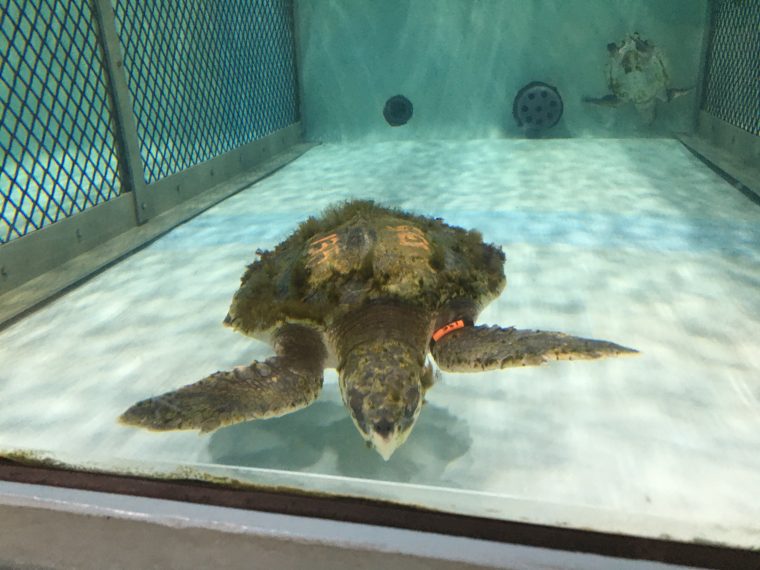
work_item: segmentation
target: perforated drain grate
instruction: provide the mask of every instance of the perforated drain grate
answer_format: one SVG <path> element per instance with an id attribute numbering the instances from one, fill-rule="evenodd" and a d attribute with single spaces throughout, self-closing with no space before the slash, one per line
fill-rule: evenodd
<path id="1" fill-rule="evenodd" d="M 513 115 L 519 126 L 533 134 L 538 134 L 556 125 L 563 113 L 563 103 L 557 88 L 542 82 L 532 82 L 518 91 L 513 104 Z"/>
<path id="2" fill-rule="evenodd" d="M 402 95 L 397 95 L 388 99 L 385 104 L 383 112 L 384 117 L 390 126 L 400 126 L 406 124 L 411 118 L 413 114 L 413 106 L 410 100 Z"/>

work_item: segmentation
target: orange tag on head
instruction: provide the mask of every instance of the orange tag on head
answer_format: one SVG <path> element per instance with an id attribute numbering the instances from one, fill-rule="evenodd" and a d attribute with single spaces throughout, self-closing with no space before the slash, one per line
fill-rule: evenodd
<path id="1" fill-rule="evenodd" d="M 465 327 L 465 321 L 461 319 L 444 326 L 438 329 L 433 333 L 432 338 L 433 342 L 437 342 L 447 334 L 453 331 Z"/>

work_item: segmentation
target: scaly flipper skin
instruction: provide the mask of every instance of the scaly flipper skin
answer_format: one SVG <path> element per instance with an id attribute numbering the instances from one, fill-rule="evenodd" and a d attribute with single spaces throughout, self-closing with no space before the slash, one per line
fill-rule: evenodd
<path id="1" fill-rule="evenodd" d="M 671 88 L 667 89 L 666 94 L 666 99 L 668 102 L 679 97 L 686 95 L 693 91 L 694 87 L 690 88 Z"/>
<path id="2" fill-rule="evenodd" d="M 467 326 L 447 334 L 434 344 L 431 351 L 439 367 L 445 371 L 460 372 L 475 372 L 513 367 L 539 365 L 551 360 L 570 360 L 593 359 L 615 356 L 635 355 L 637 351 L 610 342 L 576 337 L 557 332 L 526 330 L 520 330 L 495 326 Z"/>
<path id="3" fill-rule="evenodd" d="M 159 431 L 196 429 L 207 432 L 229 425 L 252 419 L 261 419 L 286 414 L 309 405 L 319 396 L 323 381 L 323 366 L 327 354 L 319 333 L 302 325 L 285 325 L 275 333 L 275 346 L 278 356 L 227 371 L 217 372 L 199 381 L 170 392 L 138 402 L 120 416 L 119 421 L 123 424 Z"/>
<path id="4" fill-rule="evenodd" d="M 601 98 L 585 97 L 583 98 L 583 102 L 588 103 L 609 107 L 617 107 L 623 104 L 625 102 L 613 94 L 609 94 Z"/>

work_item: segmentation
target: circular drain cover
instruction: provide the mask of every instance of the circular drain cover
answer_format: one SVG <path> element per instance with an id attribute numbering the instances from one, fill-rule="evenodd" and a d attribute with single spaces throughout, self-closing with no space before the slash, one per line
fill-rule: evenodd
<path id="1" fill-rule="evenodd" d="M 383 112 L 384 117 L 390 126 L 400 126 L 406 124 L 411 118 L 413 114 L 413 105 L 407 98 L 402 95 L 397 95 L 388 99 L 385 104 Z"/>
<path id="2" fill-rule="evenodd" d="M 563 113 L 563 105 L 561 97 L 556 88 L 543 82 L 533 82 L 521 88 L 514 99 L 513 108 L 513 114 L 519 126 L 531 131 L 542 131 L 550 128 L 557 124 Z"/>

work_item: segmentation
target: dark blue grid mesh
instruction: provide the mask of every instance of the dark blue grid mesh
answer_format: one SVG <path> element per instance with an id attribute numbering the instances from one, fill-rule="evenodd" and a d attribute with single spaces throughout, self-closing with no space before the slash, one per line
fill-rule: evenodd
<path id="1" fill-rule="evenodd" d="M 710 47 L 708 55 L 703 109 L 713 115 L 733 125 L 760 136 L 760 0 L 725 1 L 713 2 L 713 24 Z"/>
<path id="2" fill-rule="evenodd" d="M 257 139 L 297 121 L 296 80 L 295 75 L 292 6 L 288 0 L 197 0 L 181 2 L 174 0 L 114 0 L 117 28 L 125 57 L 129 88 L 132 95 L 146 182 L 150 183 Z"/>
<path id="3" fill-rule="evenodd" d="M 116 196 L 121 192 L 105 78 L 94 22 L 87 2 L 70 2 L 35 0 L 4 0 L 0 17 L 0 244 Z"/>

